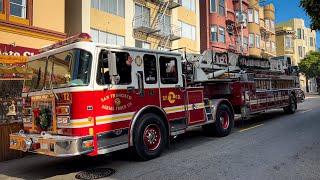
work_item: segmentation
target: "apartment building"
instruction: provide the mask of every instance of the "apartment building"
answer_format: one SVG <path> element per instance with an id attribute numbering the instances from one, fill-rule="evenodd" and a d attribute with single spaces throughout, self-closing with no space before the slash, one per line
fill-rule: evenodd
<path id="1" fill-rule="evenodd" d="M 264 6 L 260 6 L 259 0 L 249 0 L 248 19 L 249 41 L 249 55 L 259 57 L 265 58 L 276 57 L 276 48 L 275 27 L 275 9 L 273 4 L 269 4 Z"/>
<path id="2" fill-rule="evenodd" d="M 303 19 L 294 18 L 276 25 L 276 36 L 277 52 L 277 56 L 285 55 L 290 57 L 293 65 L 297 66 L 302 59 L 311 51 L 316 51 L 316 32 L 311 30 L 311 29 L 306 27 Z M 308 83 L 309 83 L 309 90 L 312 92 L 316 92 L 316 83 L 314 79 L 310 79 Z M 300 85 L 303 90 L 306 91 L 306 80 L 304 76 L 300 76 Z"/>
<path id="3" fill-rule="evenodd" d="M 200 53 L 200 33 L 199 0 L 90 0 L 82 0 L 77 3 L 67 0 L 66 3 L 66 32 L 70 35 L 82 32 L 86 32 L 91 34 L 94 42 L 106 43 L 114 45 L 136 47 L 150 49 L 175 50 L 175 49 L 184 50 L 188 52 Z"/>
<path id="4" fill-rule="evenodd" d="M 45 0 L 47 1 L 39 0 L 0 0 L 0 55 L 32 55 L 40 48 L 66 38 L 65 29 L 65 0 Z"/>
<path id="5" fill-rule="evenodd" d="M 248 0 L 242 0 L 242 8 L 241 5 L 240 0 L 203 0 L 200 4 L 201 43 L 201 51 L 212 50 L 219 52 L 232 52 L 247 55 L 248 51 L 248 39 L 247 16 L 249 4 Z"/>

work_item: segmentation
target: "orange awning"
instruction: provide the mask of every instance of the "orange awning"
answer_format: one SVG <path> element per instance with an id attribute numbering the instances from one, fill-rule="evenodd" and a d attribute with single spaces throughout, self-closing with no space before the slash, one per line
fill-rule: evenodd
<path id="1" fill-rule="evenodd" d="M 0 55 L 0 64 L 25 64 L 27 61 L 28 57 L 24 56 L 12 56 L 4 55 Z"/>

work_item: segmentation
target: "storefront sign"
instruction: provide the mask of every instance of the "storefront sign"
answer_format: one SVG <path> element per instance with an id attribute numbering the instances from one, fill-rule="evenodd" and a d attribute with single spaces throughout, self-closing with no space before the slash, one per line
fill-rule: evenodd
<path id="1" fill-rule="evenodd" d="M 39 53 L 40 52 L 36 49 L 24 47 L 11 45 L 5 44 L 1 44 L 0 42 L 0 55 L 18 56 L 32 56 Z"/>

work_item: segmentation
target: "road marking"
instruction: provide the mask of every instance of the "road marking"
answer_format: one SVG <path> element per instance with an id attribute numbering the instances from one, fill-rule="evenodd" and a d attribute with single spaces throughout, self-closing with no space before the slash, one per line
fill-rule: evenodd
<path id="1" fill-rule="evenodd" d="M 310 110 L 305 110 L 300 112 L 300 113 L 304 113 L 312 111 L 314 109 L 308 109 Z"/>
<path id="2" fill-rule="evenodd" d="M 260 124 L 258 125 L 257 125 L 247 128 L 241 130 L 238 132 L 244 132 L 261 126 L 264 124 Z"/>

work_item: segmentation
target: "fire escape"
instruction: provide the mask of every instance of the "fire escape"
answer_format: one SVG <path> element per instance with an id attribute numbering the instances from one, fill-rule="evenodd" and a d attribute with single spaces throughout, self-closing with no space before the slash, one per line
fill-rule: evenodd
<path id="1" fill-rule="evenodd" d="M 168 14 L 170 14 L 171 10 L 181 6 L 181 0 L 136 0 L 136 2 L 149 9 L 149 14 L 148 11 L 139 14 L 135 14 L 133 21 L 133 30 L 140 33 L 144 34 L 148 37 L 151 36 L 155 37 L 159 39 L 158 48 L 163 48 L 170 49 L 167 47 L 171 47 L 171 42 L 180 39 L 181 28 L 171 24 L 171 20 Z M 155 9 L 153 14 L 150 13 L 150 8 L 146 6 L 148 2 L 156 5 L 157 9 Z"/>

